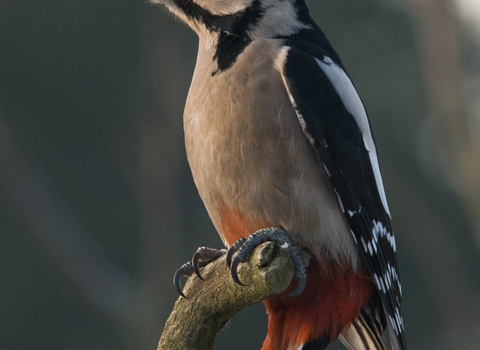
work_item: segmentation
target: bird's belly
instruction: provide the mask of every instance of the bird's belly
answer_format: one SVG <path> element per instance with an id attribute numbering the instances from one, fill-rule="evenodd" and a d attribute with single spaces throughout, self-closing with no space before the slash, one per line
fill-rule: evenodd
<path id="1" fill-rule="evenodd" d="M 264 130 L 261 134 L 243 122 L 239 125 L 232 120 L 230 130 L 224 130 L 223 135 L 213 131 L 215 127 L 207 127 L 205 132 L 190 137 L 188 127 L 185 131 L 187 139 L 194 140 L 187 147 L 188 158 L 197 187 L 208 212 L 224 243 L 229 246 L 242 237 L 247 236 L 260 229 L 270 227 L 281 227 L 291 234 L 300 245 L 309 248 L 316 256 L 327 252 L 331 257 L 341 259 L 356 256 L 356 251 L 345 219 L 339 208 L 321 163 L 297 125 L 292 123 L 287 128 L 274 122 L 258 127 Z"/>
<path id="2" fill-rule="evenodd" d="M 185 110 L 184 121 L 187 154 L 192 173 L 200 195 L 212 220 L 222 239 L 227 246 L 259 229 L 270 227 L 280 227 L 289 232 L 299 245 L 306 247 L 318 256 L 326 254 L 331 258 L 339 260 L 356 260 L 357 253 L 345 218 L 339 207 L 320 160 L 304 135 L 279 75 L 274 70 L 272 63 L 258 63 L 258 69 L 250 68 L 241 76 L 230 76 L 228 71 L 210 79 L 211 70 L 197 66 Z M 244 83 L 244 87 L 231 83 L 232 81 Z M 197 84 L 208 81 L 208 86 Z"/>

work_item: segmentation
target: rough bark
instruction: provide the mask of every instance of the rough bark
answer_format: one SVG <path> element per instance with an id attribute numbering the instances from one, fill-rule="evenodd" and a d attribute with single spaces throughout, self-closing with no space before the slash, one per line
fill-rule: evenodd
<path id="1" fill-rule="evenodd" d="M 229 269 L 226 264 L 224 256 L 206 266 L 202 271 L 203 281 L 195 276 L 190 277 L 185 285 L 184 292 L 188 299 L 179 297 L 170 316 L 167 321 L 158 346 L 158 350 L 212 350 L 217 334 L 233 315 L 245 307 L 282 293 L 289 285 L 293 277 L 293 266 L 292 261 L 287 251 L 276 244 L 271 242 L 266 242 L 255 249 L 249 261 L 240 265 L 238 270 L 240 279 L 246 286 L 237 285 L 232 279 Z"/>

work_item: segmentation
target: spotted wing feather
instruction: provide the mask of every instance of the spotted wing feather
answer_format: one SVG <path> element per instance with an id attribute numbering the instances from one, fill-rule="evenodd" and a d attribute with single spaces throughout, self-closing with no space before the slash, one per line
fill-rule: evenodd
<path id="1" fill-rule="evenodd" d="M 381 327 L 388 327 L 391 334 L 392 348 L 402 350 L 406 349 L 403 331 L 403 322 L 400 314 L 401 298 L 401 287 L 398 275 L 395 240 L 393 234 L 388 206 L 386 200 L 380 173 L 375 145 L 367 116 L 362 103 L 354 87 L 339 58 L 332 49 L 326 51 L 305 42 L 296 42 L 292 39 L 284 49 L 284 57 L 282 75 L 287 90 L 305 135 L 323 163 L 337 197 L 341 209 L 345 214 L 361 256 L 375 282 L 380 300 L 386 316 Z"/>

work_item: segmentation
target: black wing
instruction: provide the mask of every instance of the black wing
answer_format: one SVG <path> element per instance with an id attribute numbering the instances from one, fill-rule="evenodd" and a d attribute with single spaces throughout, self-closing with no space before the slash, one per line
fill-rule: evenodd
<path id="1" fill-rule="evenodd" d="M 399 280 L 395 241 L 391 225 L 391 220 L 378 165 L 376 149 L 367 115 L 360 99 L 340 60 L 331 47 L 327 47 L 328 53 L 308 43 L 299 46 L 286 46 L 283 50 L 282 78 L 303 130 L 324 165 L 338 199 L 339 205 L 349 222 L 353 237 L 365 264 L 375 280 L 378 294 L 386 316 L 382 322 L 389 325 L 393 349 L 406 349 L 403 322 L 400 312 L 401 302 L 401 286 Z"/>

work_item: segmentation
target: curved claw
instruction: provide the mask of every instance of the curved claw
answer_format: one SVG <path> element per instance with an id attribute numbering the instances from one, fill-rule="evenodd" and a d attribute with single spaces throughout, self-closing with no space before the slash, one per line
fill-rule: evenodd
<path id="1" fill-rule="evenodd" d="M 224 331 L 228 330 L 228 327 L 229 329 L 231 323 L 231 319 L 230 319 L 224 323 L 222 327 L 223 332 Z"/>
<path id="2" fill-rule="evenodd" d="M 235 245 L 232 245 L 228 250 L 226 256 L 226 262 L 228 267 L 230 267 L 232 263 L 232 259 L 237 250 L 236 251 Z"/>
<path id="3" fill-rule="evenodd" d="M 183 292 L 180 280 L 185 274 L 185 269 L 186 268 L 182 267 L 175 272 L 174 277 L 174 285 L 179 295 L 186 299 L 188 299 L 187 298 Z"/>
<path id="4" fill-rule="evenodd" d="M 201 259 L 201 254 L 198 252 L 196 252 L 193 257 L 192 260 L 192 266 L 195 273 L 201 280 L 205 280 L 204 279 L 201 275 L 199 268 L 199 262 Z"/>
<path id="5" fill-rule="evenodd" d="M 238 276 L 237 270 L 238 266 L 241 261 L 241 259 L 237 258 L 235 258 L 232 263 L 230 267 L 231 271 L 232 279 L 238 284 L 242 286 L 246 286 L 240 280 Z"/>
<path id="6" fill-rule="evenodd" d="M 234 255 L 238 250 L 244 243 L 247 239 L 249 237 L 245 237 L 241 238 L 230 247 L 227 252 L 226 256 L 226 260 L 227 266 L 229 266 L 230 267 L 232 263 L 232 259 Z"/>
<path id="7" fill-rule="evenodd" d="M 285 296 L 287 298 L 293 298 L 298 296 L 304 291 L 306 284 L 306 276 L 302 276 L 298 278 L 298 285 L 295 291 Z"/>

